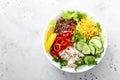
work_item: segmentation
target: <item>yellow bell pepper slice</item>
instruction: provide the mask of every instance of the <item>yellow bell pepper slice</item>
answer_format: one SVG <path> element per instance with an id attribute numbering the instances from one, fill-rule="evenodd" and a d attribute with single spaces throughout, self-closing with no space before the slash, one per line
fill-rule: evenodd
<path id="1" fill-rule="evenodd" d="M 46 52 L 49 52 L 51 47 L 54 42 L 55 39 L 57 35 L 56 33 L 52 33 L 49 37 L 45 45 Z"/>
<path id="2" fill-rule="evenodd" d="M 54 27 L 50 26 L 49 26 L 45 32 L 44 39 L 44 45 L 46 43 L 49 37 L 54 31 Z"/>

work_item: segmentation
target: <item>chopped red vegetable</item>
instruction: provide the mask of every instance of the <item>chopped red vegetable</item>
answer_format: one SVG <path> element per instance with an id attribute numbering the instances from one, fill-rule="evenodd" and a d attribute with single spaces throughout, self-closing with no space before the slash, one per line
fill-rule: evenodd
<path id="1" fill-rule="evenodd" d="M 75 27 L 76 26 L 70 26 L 70 30 L 73 30 Z"/>
<path id="2" fill-rule="evenodd" d="M 54 49 L 55 52 L 59 52 L 61 49 L 61 44 L 57 43 L 56 43 L 53 45 Z"/>
<path id="3" fill-rule="evenodd" d="M 62 44 L 61 43 L 63 39 L 61 36 L 57 36 L 55 40 L 55 44 L 56 43 Z"/>
<path id="4" fill-rule="evenodd" d="M 50 53 L 52 57 L 57 56 L 58 56 L 58 52 L 57 54 L 53 49 Z"/>
<path id="5" fill-rule="evenodd" d="M 65 47 L 67 46 L 67 43 L 64 39 L 61 44 L 64 48 Z"/>
<path id="6" fill-rule="evenodd" d="M 51 55 L 54 56 L 55 56 L 59 57 L 58 53 L 62 50 L 63 50 L 68 46 L 73 46 L 73 43 L 71 41 L 73 34 L 72 28 L 71 30 L 67 31 L 63 31 L 61 36 L 57 36 L 54 42 L 53 46 L 53 50 L 51 51 Z M 73 26 L 72 25 L 72 27 L 73 27 Z"/>

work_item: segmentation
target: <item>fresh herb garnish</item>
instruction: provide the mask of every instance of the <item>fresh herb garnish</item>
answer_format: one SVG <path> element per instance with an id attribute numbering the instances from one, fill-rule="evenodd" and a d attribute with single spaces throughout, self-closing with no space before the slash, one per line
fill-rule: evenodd
<path id="1" fill-rule="evenodd" d="M 81 32 L 78 32 L 75 28 L 74 31 L 74 35 L 72 37 L 72 42 L 76 42 L 80 40 L 82 37 L 80 33 Z"/>
<path id="2" fill-rule="evenodd" d="M 55 27 L 56 23 L 56 20 L 51 20 L 49 24 L 49 26 Z"/>
<path id="3" fill-rule="evenodd" d="M 60 67 L 61 69 L 65 66 L 67 65 L 67 61 L 65 60 L 60 60 Z"/>
<path id="4" fill-rule="evenodd" d="M 77 70 L 80 66 L 85 65 L 84 61 L 82 60 L 78 61 L 75 62 L 76 66 L 74 69 L 75 69 L 76 72 Z"/>
<path id="5" fill-rule="evenodd" d="M 99 32 L 102 32 L 101 26 L 99 22 L 97 22 L 96 25 L 97 29 L 98 27 Z"/>
<path id="6" fill-rule="evenodd" d="M 58 62 L 60 61 L 58 57 L 56 56 L 54 56 L 53 59 L 53 61 Z"/>
<path id="7" fill-rule="evenodd" d="M 54 56 L 53 59 L 53 61 L 61 63 L 60 64 L 60 68 L 62 69 L 63 67 L 67 65 L 67 60 L 64 60 L 60 59 L 56 56 Z"/>

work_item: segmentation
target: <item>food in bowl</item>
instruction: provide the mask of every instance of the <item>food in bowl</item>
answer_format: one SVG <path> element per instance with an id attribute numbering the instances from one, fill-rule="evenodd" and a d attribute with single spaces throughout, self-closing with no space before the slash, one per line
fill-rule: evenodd
<path id="1" fill-rule="evenodd" d="M 44 45 L 46 52 L 52 56 L 53 60 L 54 61 L 59 64 L 61 69 L 66 66 L 70 68 L 76 69 L 74 70 L 77 71 L 79 67 L 83 66 L 84 65 L 88 66 L 93 65 L 97 65 L 98 62 L 97 61 L 98 58 L 101 58 L 101 56 L 104 51 L 104 40 L 102 34 L 102 30 L 101 26 L 99 22 L 95 22 L 93 18 L 94 17 L 90 17 L 85 13 L 77 11 L 68 11 L 64 12 L 63 10 L 62 14 L 63 15 L 56 20 L 52 20 L 47 28 L 46 32 L 44 36 Z"/>

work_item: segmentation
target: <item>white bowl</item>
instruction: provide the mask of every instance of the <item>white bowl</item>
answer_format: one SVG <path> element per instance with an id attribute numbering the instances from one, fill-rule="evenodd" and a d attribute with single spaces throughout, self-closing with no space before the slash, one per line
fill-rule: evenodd
<path id="1" fill-rule="evenodd" d="M 63 67 L 64 68 L 60 69 L 60 64 L 53 61 L 52 60 L 52 56 L 48 53 L 46 53 L 44 43 L 44 35 L 46 28 L 47 30 L 48 24 L 46 24 L 43 34 L 42 44 L 43 43 L 42 45 L 44 50 L 44 51 L 43 55 L 44 53 L 50 62 L 52 64 L 57 68 L 64 71 L 72 73 L 78 73 L 86 71 L 91 69 L 97 65 L 88 66 L 86 65 L 80 67 L 76 72 L 74 69 L 75 68 Z M 99 19 L 95 17 L 97 16 L 93 15 L 92 16 L 94 17 L 94 21 L 99 22 L 101 25 L 102 31 L 104 42 L 104 52 L 102 54 L 101 58 L 98 58 L 97 61 L 98 65 L 104 56 L 107 48 L 107 35 L 105 27 Z M 58 15 L 57 13 L 55 17 L 53 17 L 52 21 L 53 19 L 56 20 L 62 16 L 62 13 L 58 13 Z M 85 13 L 89 16 L 87 17 L 91 16 L 90 13 L 86 12 Z M 76 11 L 78 11 L 77 9 Z M 80 12 L 81 12 L 81 11 L 80 10 Z"/>

